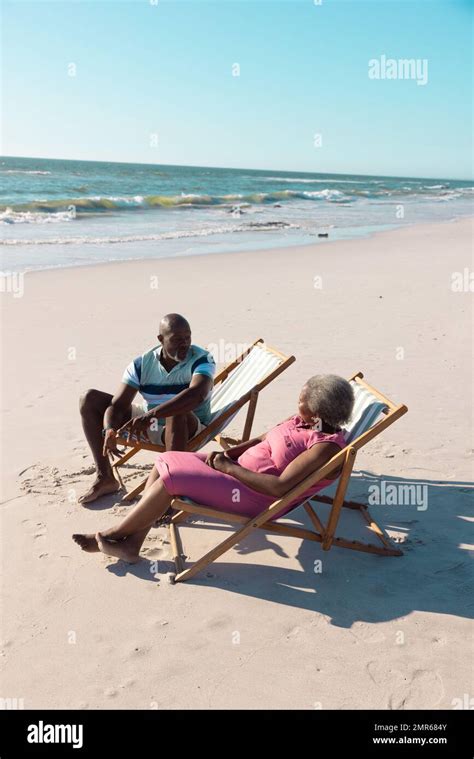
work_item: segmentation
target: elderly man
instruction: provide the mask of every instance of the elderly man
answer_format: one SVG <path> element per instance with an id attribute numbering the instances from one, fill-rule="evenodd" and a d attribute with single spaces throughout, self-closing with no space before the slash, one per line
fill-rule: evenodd
<path id="1" fill-rule="evenodd" d="M 191 329 L 186 319 L 178 314 L 168 314 L 161 319 L 158 338 L 160 344 L 134 360 L 126 369 L 119 387 L 115 395 L 92 389 L 81 398 L 80 407 L 84 431 L 96 465 L 97 476 L 91 488 L 78 501 L 82 503 L 89 503 L 104 495 L 117 491 L 120 485 L 114 476 L 108 455 L 119 455 L 116 445 L 116 436 L 127 435 L 165 445 L 166 450 L 184 451 L 189 440 L 201 431 L 210 421 L 210 399 L 215 371 L 215 363 L 212 355 L 202 348 L 191 344 Z M 133 401 L 138 391 L 144 400 L 143 406 L 136 406 Z"/>

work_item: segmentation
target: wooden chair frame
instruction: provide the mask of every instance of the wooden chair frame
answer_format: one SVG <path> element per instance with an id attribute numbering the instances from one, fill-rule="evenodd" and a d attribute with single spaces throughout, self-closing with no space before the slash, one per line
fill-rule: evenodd
<path id="1" fill-rule="evenodd" d="M 225 450 L 232 446 L 248 441 L 250 437 L 258 400 L 259 394 L 264 388 L 295 361 L 294 355 L 288 357 L 279 351 L 267 345 L 263 338 L 259 338 L 246 349 L 233 361 L 220 371 L 214 380 L 214 387 L 225 380 L 232 371 L 237 367 L 256 345 L 264 343 L 266 350 L 282 359 L 282 363 L 270 372 L 215 419 L 197 435 L 189 441 L 186 451 L 197 451 L 207 442 L 214 440 Z M 147 450 L 159 453 L 165 451 L 164 445 L 133 441 L 118 437 L 116 443 L 131 449 L 115 462 L 111 462 L 119 480 L 122 489 L 126 491 L 119 469 L 141 450 Z M 220 434 L 212 434 L 222 427 L 222 422 L 236 414 L 236 413 L 248 403 L 248 408 L 241 439 L 233 439 Z M 147 477 L 141 483 L 123 497 L 121 501 L 130 501 L 136 498 L 142 491 L 146 485 Z"/>
<path id="2" fill-rule="evenodd" d="M 178 510 L 171 519 L 169 524 L 171 544 L 176 570 L 175 583 L 189 580 L 238 543 L 255 529 L 261 529 L 266 531 L 321 543 L 323 550 L 328 551 L 333 545 L 344 548 L 386 556 L 400 556 L 404 553 L 393 544 L 387 534 L 372 518 L 366 505 L 344 500 L 357 453 L 365 445 L 408 411 L 406 405 L 397 405 L 363 380 L 363 375 L 360 371 L 351 378 L 386 404 L 383 417 L 338 453 L 328 462 L 255 517 L 249 517 L 216 510 L 205 505 L 175 497 L 172 502 L 172 507 Z M 185 568 L 182 542 L 178 526 L 189 514 L 195 514 L 224 522 L 237 523 L 241 525 L 235 532 L 189 567 Z M 318 482 L 341 468 L 334 498 L 316 495 L 302 503 L 312 523 L 314 530 L 273 521 L 292 501 Z M 367 543 L 335 536 L 342 507 L 358 510 L 382 545 Z M 310 501 L 317 501 L 332 505 L 327 523 L 323 525 Z"/>

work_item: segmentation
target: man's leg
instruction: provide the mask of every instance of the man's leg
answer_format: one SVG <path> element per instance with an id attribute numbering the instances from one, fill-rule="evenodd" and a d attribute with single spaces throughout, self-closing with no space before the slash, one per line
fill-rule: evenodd
<path id="1" fill-rule="evenodd" d="M 108 456 L 103 456 L 103 439 L 102 434 L 104 414 L 112 399 L 113 395 L 94 389 L 90 389 L 80 398 L 80 410 L 84 432 L 93 456 L 97 472 L 97 477 L 89 491 L 79 498 L 79 502 L 86 503 L 93 501 L 103 495 L 118 491 L 120 486 L 114 475 Z M 131 408 L 124 416 L 121 424 L 125 423 L 131 417 Z"/>
<path id="2" fill-rule="evenodd" d="M 164 435 L 164 442 L 166 451 L 176 450 L 177 451 L 185 451 L 189 440 L 195 435 L 198 425 L 198 419 L 193 412 L 185 413 L 166 418 L 166 425 Z"/>

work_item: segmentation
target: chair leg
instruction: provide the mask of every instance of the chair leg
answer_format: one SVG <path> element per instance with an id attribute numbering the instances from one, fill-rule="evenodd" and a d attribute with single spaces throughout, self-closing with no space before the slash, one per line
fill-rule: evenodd
<path id="1" fill-rule="evenodd" d="M 174 524 L 178 524 L 185 521 L 187 519 L 188 515 L 187 511 L 182 510 L 181 511 L 177 511 L 171 518 L 171 522 Z"/>
<path id="2" fill-rule="evenodd" d="M 338 522 L 346 491 L 354 464 L 357 451 L 356 453 L 356 448 L 348 447 L 346 457 L 342 472 L 340 476 L 337 488 L 329 518 L 326 528 L 322 545 L 323 550 L 328 551 L 333 543 L 334 535 Z"/>
<path id="3" fill-rule="evenodd" d="M 251 431 L 255 414 L 258 397 L 258 391 L 254 390 L 251 394 L 245 423 L 242 438 L 242 442 L 247 442 L 250 438 Z"/>
<path id="4" fill-rule="evenodd" d="M 124 464 L 131 458 L 141 449 L 141 445 L 134 445 L 129 451 L 125 453 L 116 461 L 112 463 L 112 467 L 117 469 Z"/>
<path id="5" fill-rule="evenodd" d="M 117 468 L 116 472 L 118 481 L 119 481 L 120 486 L 121 490 L 125 491 L 126 493 L 126 488 L 119 470 Z"/>
<path id="6" fill-rule="evenodd" d="M 143 491 L 146 485 L 148 478 L 147 476 L 140 484 L 130 491 L 125 493 L 122 499 L 122 502 L 132 501 Z"/>
<path id="7" fill-rule="evenodd" d="M 390 556 L 395 557 L 404 555 L 400 549 L 394 547 L 390 548 L 383 546 L 379 546 L 372 544 L 361 543 L 360 541 L 346 539 L 341 537 L 333 538 L 333 545 L 337 547 L 369 553 L 384 556 Z"/>
<path id="8" fill-rule="evenodd" d="M 242 540 L 245 536 L 259 526 L 255 524 L 254 519 L 251 518 L 244 526 L 235 532 L 198 560 L 189 568 L 176 575 L 175 582 L 180 582 L 189 579 L 202 570 L 220 556 Z"/>
<path id="9" fill-rule="evenodd" d="M 178 574 L 182 573 L 184 569 L 183 552 L 183 548 L 180 534 L 177 525 L 171 521 L 169 525 L 170 537 L 171 544 L 174 562 L 175 562 L 176 571 Z"/>
<path id="10" fill-rule="evenodd" d="M 130 448 L 130 450 L 123 454 L 117 461 L 113 461 L 111 457 L 109 457 L 113 472 L 115 473 L 118 479 L 121 489 L 125 491 L 125 495 L 121 501 L 133 500 L 135 496 L 134 494 L 132 497 L 131 493 L 126 493 L 127 490 L 120 472 L 120 467 L 132 458 L 137 453 L 141 450 L 141 445 L 135 445 Z M 142 491 L 140 489 L 137 494 Z"/>
<path id="11" fill-rule="evenodd" d="M 221 435 L 217 435 L 215 439 L 218 444 L 225 450 L 227 450 L 232 447 L 239 445 L 243 441 L 240 440 Z"/>
<path id="12" fill-rule="evenodd" d="M 360 508 L 360 512 L 365 520 L 368 524 L 370 529 L 375 533 L 384 546 L 387 552 L 391 555 L 403 555 L 403 551 L 396 547 L 384 531 L 373 519 L 367 507 L 362 505 Z"/>
<path id="13" fill-rule="evenodd" d="M 336 513 L 337 518 L 340 513 L 341 508 L 348 504 L 351 509 L 359 511 L 371 530 L 382 543 L 382 547 L 376 545 L 363 543 L 356 540 L 339 537 L 334 537 L 334 530 L 332 531 L 331 541 L 327 550 L 334 545 L 334 546 L 387 556 L 403 556 L 403 551 L 394 544 L 384 530 L 375 522 L 366 506 L 360 503 L 343 501 Z M 314 525 L 320 533 L 326 538 L 328 533 L 328 529 L 324 527 L 312 506 L 307 502 L 304 507 Z M 331 504 L 335 503 L 336 498 L 332 499 L 324 497 L 313 496 L 311 500 L 317 500 L 322 502 Z M 335 519 L 334 529 L 337 524 L 337 519 Z M 324 549 L 324 538 L 322 541 Z"/>

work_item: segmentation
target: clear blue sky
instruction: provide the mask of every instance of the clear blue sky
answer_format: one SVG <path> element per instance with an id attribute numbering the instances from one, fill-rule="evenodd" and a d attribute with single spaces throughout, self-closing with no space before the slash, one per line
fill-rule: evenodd
<path id="1" fill-rule="evenodd" d="M 465 178 L 471 178 L 472 118 L 471 0 L 323 0 L 320 6 L 309 0 L 191 0 L 159 0 L 155 6 L 148 0 L 69 0 L 37 1 L 6 0 L 3 5 L 3 126 L 2 154 L 7 155 L 310 171 Z M 412 80 L 370 80 L 367 62 L 383 55 L 392 58 L 428 59 L 428 83 L 422 87 Z M 322 147 L 313 147 L 314 134 L 322 134 Z M 151 133 L 158 133 L 158 148 L 150 147 Z M 76 77 L 67 76 L 70 62 L 77 66 Z M 240 64 L 240 77 L 232 76 L 232 64 Z"/>

